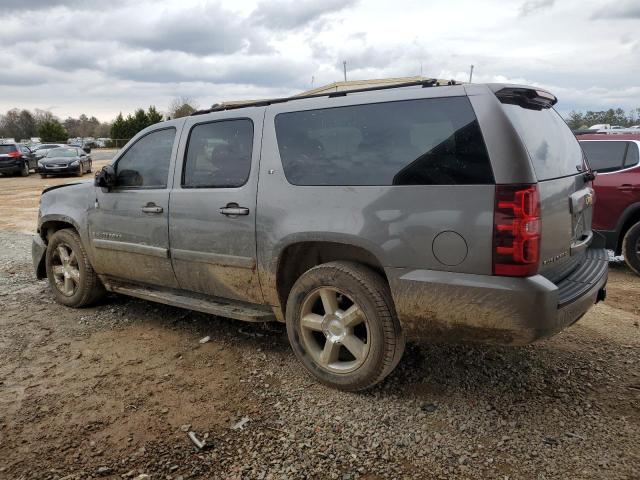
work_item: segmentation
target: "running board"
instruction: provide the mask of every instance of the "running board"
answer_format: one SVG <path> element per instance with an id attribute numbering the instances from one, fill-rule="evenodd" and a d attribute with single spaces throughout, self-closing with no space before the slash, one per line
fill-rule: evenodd
<path id="1" fill-rule="evenodd" d="M 276 321 L 276 317 L 270 308 L 238 301 L 217 299 L 216 300 L 196 294 L 192 295 L 171 290 L 162 290 L 149 287 L 117 283 L 112 281 L 106 281 L 105 286 L 108 291 L 168 305 L 243 321 L 256 323 Z"/>

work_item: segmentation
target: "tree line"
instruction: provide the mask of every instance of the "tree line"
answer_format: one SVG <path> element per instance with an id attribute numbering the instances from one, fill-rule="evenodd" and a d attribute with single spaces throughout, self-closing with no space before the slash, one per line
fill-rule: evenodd
<path id="1" fill-rule="evenodd" d="M 600 124 L 607 124 L 625 127 L 629 127 L 640 124 L 640 108 L 633 109 L 627 112 L 620 108 L 615 109 L 610 109 L 603 111 L 590 111 L 584 112 L 572 111 L 565 120 L 572 130 L 585 129 L 593 125 Z"/>
<path id="2" fill-rule="evenodd" d="M 102 122 L 94 116 L 89 117 L 83 114 L 76 118 L 71 117 L 61 120 L 49 111 L 40 109 L 31 110 L 14 108 L 0 115 L 0 138 L 12 138 L 18 141 L 27 140 L 33 137 L 38 137 L 44 142 L 65 141 L 69 138 L 81 137 L 108 138 L 126 140 L 130 139 L 141 130 L 151 125 L 165 120 L 165 116 L 152 105 L 146 111 L 140 108 L 125 117 L 121 112 L 112 122 Z M 181 97 L 173 100 L 169 106 L 166 119 L 187 116 L 194 112 L 197 108 L 196 102 L 188 97 Z"/>

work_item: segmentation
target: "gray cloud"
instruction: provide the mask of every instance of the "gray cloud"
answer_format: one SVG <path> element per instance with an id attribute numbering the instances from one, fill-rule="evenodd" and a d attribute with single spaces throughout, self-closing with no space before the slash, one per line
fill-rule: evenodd
<path id="1" fill-rule="evenodd" d="M 636 0 L 631 1 L 619 1 L 613 2 L 597 10 L 592 14 L 591 19 L 595 20 L 606 19 L 640 19 L 640 3 Z"/>
<path id="2" fill-rule="evenodd" d="M 538 11 L 543 9 L 552 7 L 556 0 L 527 0 L 521 5 L 520 10 L 520 16 L 523 17 L 530 15 Z"/>
<path id="3" fill-rule="evenodd" d="M 274 0 L 272 1 L 262 1 L 252 13 L 250 19 L 256 24 L 275 30 L 291 30 L 301 28 L 309 25 L 329 14 L 338 12 L 356 4 L 358 0 Z"/>
<path id="4" fill-rule="evenodd" d="M 66 7 L 73 8 L 90 9 L 104 6 L 104 0 L 3 0 L 2 5 L 3 9 L 17 9 L 30 11 L 41 10 L 45 10 L 57 7 Z M 110 7 L 127 3 L 127 0 L 110 0 Z"/>

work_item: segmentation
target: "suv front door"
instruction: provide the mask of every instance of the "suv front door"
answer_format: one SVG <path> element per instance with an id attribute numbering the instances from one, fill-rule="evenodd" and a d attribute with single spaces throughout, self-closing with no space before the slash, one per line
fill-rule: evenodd
<path id="1" fill-rule="evenodd" d="M 169 257 L 168 219 L 170 182 L 173 178 L 168 174 L 173 168 L 179 130 L 172 126 L 155 130 L 145 134 L 129 147 L 114 163 L 117 179 L 115 187 L 108 190 L 97 186 L 95 207 L 89 214 L 89 228 L 93 253 L 93 266 L 97 273 L 118 279 L 167 287 L 178 288 Z"/>
<path id="2" fill-rule="evenodd" d="M 220 112 L 208 117 L 196 116 L 187 119 L 181 144 L 170 202 L 169 230 L 172 262 L 179 285 L 183 289 L 219 297 L 230 298 L 255 303 L 262 303 L 262 294 L 257 275 L 255 225 L 257 183 L 263 116 L 263 108 L 237 118 L 233 112 Z"/>

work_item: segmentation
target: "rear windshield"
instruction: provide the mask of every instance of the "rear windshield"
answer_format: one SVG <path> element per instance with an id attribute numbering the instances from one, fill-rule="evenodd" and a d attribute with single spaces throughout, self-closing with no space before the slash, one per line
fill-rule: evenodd
<path id="1" fill-rule="evenodd" d="M 547 180 L 576 174 L 584 169 L 582 151 L 575 137 L 564 121 L 554 109 L 545 109 L 537 110 L 525 108 L 518 105 L 502 104 L 503 107 L 528 151 L 538 180 Z"/>
<path id="2" fill-rule="evenodd" d="M 17 149 L 15 145 L 0 145 L 0 154 L 8 154 L 8 153 L 16 151 Z"/>

